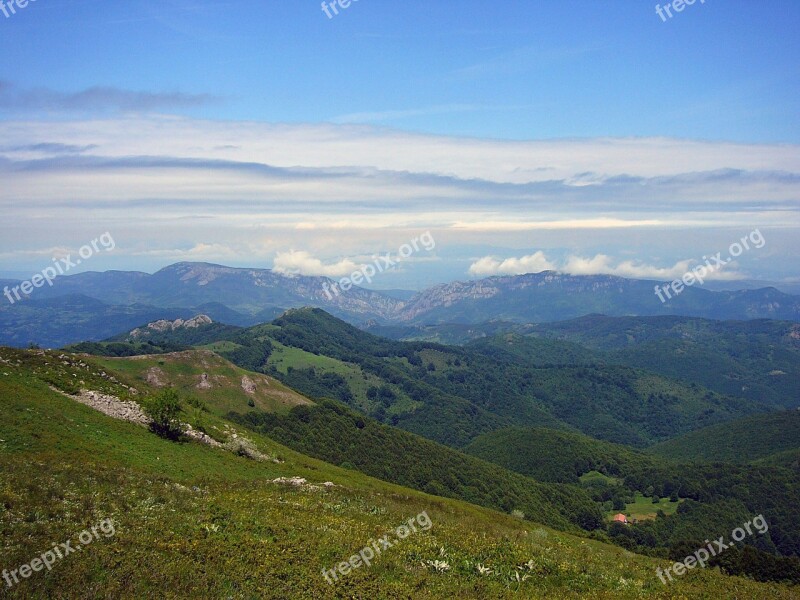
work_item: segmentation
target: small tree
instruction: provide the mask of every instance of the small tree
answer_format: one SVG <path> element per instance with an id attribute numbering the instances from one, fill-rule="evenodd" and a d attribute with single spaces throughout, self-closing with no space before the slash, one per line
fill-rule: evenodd
<path id="1" fill-rule="evenodd" d="M 146 400 L 143 407 L 146 414 L 152 420 L 151 429 L 160 436 L 172 440 L 177 440 L 183 432 L 182 427 L 178 418 L 181 411 L 181 404 L 177 391 L 171 388 L 167 388 Z"/>

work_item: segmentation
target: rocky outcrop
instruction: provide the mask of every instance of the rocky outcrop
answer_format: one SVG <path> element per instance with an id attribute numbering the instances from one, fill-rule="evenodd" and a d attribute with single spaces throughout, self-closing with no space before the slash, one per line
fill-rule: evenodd
<path id="1" fill-rule="evenodd" d="M 144 426 L 149 426 L 151 421 L 136 402 L 130 401 L 124 401 L 112 395 L 108 395 L 93 391 L 83 390 L 79 395 L 67 395 L 71 398 L 79 402 L 114 418 L 131 422 Z"/>
<path id="2" fill-rule="evenodd" d="M 209 380 L 209 377 L 207 373 L 202 373 L 200 376 L 200 380 L 196 387 L 198 389 L 211 389 L 212 385 Z"/>
<path id="3" fill-rule="evenodd" d="M 297 476 L 289 478 L 285 477 L 280 477 L 273 480 L 273 483 L 293 487 L 314 491 L 324 488 L 329 489 L 337 485 L 332 482 L 328 481 L 318 485 L 308 483 L 307 479 Z"/>
<path id="4" fill-rule="evenodd" d="M 204 325 L 212 324 L 213 320 L 206 315 L 201 314 L 187 320 L 179 319 L 174 321 L 160 320 L 150 323 L 142 328 L 137 328 L 131 331 L 129 335 L 132 339 L 136 339 L 152 333 L 160 333 L 182 329 L 194 329 Z"/>
<path id="5" fill-rule="evenodd" d="M 163 387 L 166 385 L 161 379 L 166 377 L 164 372 L 157 367 L 151 367 L 147 372 L 145 377 L 148 384 L 155 387 Z"/>
<path id="6" fill-rule="evenodd" d="M 256 393 L 256 384 L 246 375 L 242 377 L 241 386 L 245 393 L 252 394 Z"/>

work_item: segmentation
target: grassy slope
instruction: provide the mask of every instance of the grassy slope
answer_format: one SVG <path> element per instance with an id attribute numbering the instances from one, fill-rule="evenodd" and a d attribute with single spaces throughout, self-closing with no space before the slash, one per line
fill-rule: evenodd
<path id="1" fill-rule="evenodd" d="M 580 490 L 557 489 L 553 486 L 544 486 L 511 473 L 499 473 L 493 467 L 398 430 L 384 427 L 378 432 L 371 423 L 364 431 L 353 425 L 358 416 L 354 414 L 344 419 L 337 412 L 326 412 L 321 422 L 300 433 L 297 439 L 284 439 L 281 433 L 303 425 L 287 415 L 278 434 L 280 440 L 301 452 L 339 464 L 346 460 L 358 465 L 362 472 L 399 484 L 449 497 L 464 499 L 489 508 L 507 507 L 506 513 L 515 507 L 523 508 L 527 514 L 545 514 L 552 525 L 565 530 L 575 526 L 562 515 L 561 507 L 568 507 L 569 518 L 587 528 L 592 518 L 575 519 L 576 514 L 590 515 L 596 510 L 588 497 Z M 162 385 L 174 385 L 183 394 L 203 400 L 203 404 L 218 415 L 226 411 L 278 415 L 285 414 L 285 405 L 274 411 L 268 402 L 250 408 L 238 380 L 245 374 L 260 385 L 258 389 L 270 393 L 292 394 L 297 397 L 295 404 L 308 404 L 307 400 L 295 393 L 275 390 L 276 386 L 284 387 L 271 378 L 269 387 L 261 383 L 266 377 L 238 369 L 224 359 L 205 351 L 188 351 L 173 354 L 97 360 L 109 372 L 140 389 L 146 388 L 146 376 L 156 374 Z M 224 440 L 224 424 L 211 421 L 209 416 L 193 409 L 187 409 L 188 421 L 194 419 L 210 434 Z M 345 444 L 335 456 L 324 448 L 334 445 L 323 443 L 326 430 L 338 444 Z M 207 374 L 211 389 L 195 389 L 201 372 Z M 409 467 L 399 472 L 390 471 L 393 466 L 410 460 L 413 453 L 416 457 Z M 426 488 L 431 481 L 464 482 L 453 486 Z M 383 436 L 382 441 L 366 450 L 365 445 L 373 442 L 374 435 Z M 490 487 L 492 491 L 477 491 L 476 487 Z M 459 472 L 459 479 L 453 479 L 452 472 Z M 595 519 L 599 522 L 601 515 L 597 512 Z M 321 356 L 321 361 L 333 361 Z"/>
<path id="2" fill-rule="evenodd" d="M 741 598 L 791 598 L 790 589 L 724 577 L 711 571 L 694 572 L 665 589 L 652 572 L 658 563 L 597 542 L 576 538 L 459 502 L 431 497 L 326 465 L 254 436 L 261 449 L 284 456 L 285 464 L 257 463 L 194 443 L 178 444 L 161 440 L 143 428 L 106 417 L 59 394 L 27 370 L 7 363 L 0 365 L 0 526 L 2 530 L 2 568 L 17 568 L 50 547 L 53 542 L 74 539 L 79 531 L 109 516 L 115 520 L 116 534 L 58 562 L 50 573 L 37 573 L 5 595 L 12 597 L 55 597 L 131 598 L 148 597 L 313 598 L 530 598 L 559 596 L 564 598 L 717 597 L 724 593 Z M 359 569 L 332 588 L 319 573 L 423 510 L 428 512 L 434 525 L 430 531 L 412 536 L 386 552 L 372 567 Z M 332 480 L 340 486 L 328 491 L 288 488 L 269 482 L 273 477 L 299 475 L 316 482 Z M 422 560 L 445 560 L 452 568 L 442 574 L 422 565 Z M 514 574 L 530 559 L 532 577 L 519 583 Z M 491 575 L 479 576 L 478 562 L 494 570 Z"/>
<path id="3" fill-rule="evenodd" d="M 515 510 L 544 519 L 553 527 L 574 531 L 578 526 L 591 531 L 602 524 L 602 513 L 584 490 L 574 486 L 541 483 L 423 438 L 361 416 L 340 404 L 325 400 L 310 408 L 299 407 L 289 417 L 252 412 L 245 415 L 231 414 L 234 422 L 250 427 L 283 443 L 302 453 L 339 465 L 349 464 L 366 474 L 436 495 L 460 499 L 509 513 Z"/>
<path id="4" fill-rule="evenodd" d="M 304 369 L 313 368 L 318 374 L 333 373 L 343 377 L 353 395 L 353 399 L 350 403 L 353 407 L 366 413 L 373 411 L 377 405 L 375 401 L 368 399 L 367 392 L 370 387 L 378 387 L 385 383 L 382 379 L 370 373 L 365 372 L 359 365 L 344 362 L 337 359 L 311 353 L 298 348 L 286 346 L 278 342 L 273 342 L 274 349 L 268 360 L 268 365 L 275 368 L 279 373 L 286 375 L 288 369 Z M 391 414 L 407 412 L 419 404 L 413 402 L 398 386 L 391 386 L 398 399 L 387 413 Z"/>
<path id="5" fill-rule="evenodd" d="M 248 410 L 248 401 L 253 400 L 256 408 L 269 412 L 286 412 L 293 406 L 310 403 L 307 399 L 288 388 L 272 377 L 247 371 L 237 367 L 213 352 L 201 350 L 196 350 L 162 355 L 125 358 L 99 358 L 95 360 L 131 383 L 134 387 L 141 386 L 147 381 L 147 373 L 153 371 L 164 385 L 175 387 L 179 392 L 192 395 L 200 399 L 216 414 L 223 415 L 233 410 Z M 246 377 L 256 385 L 254 393 L 246 393 L 242 386 L 242 377 Z M 202 373 L 209 374 L 208 382 L 211 388 L 203 389 L 198 387 Z"/>
<path id="6" fill-rule="evenodd" d="M 682 461 L 728 462 L 743 463 L 765 459 L 771 456 L 800 449 L 800 410 L 794 410 L 749 417 L 708 427 L 653 446 L 648 451 L 663 457 Z"/>

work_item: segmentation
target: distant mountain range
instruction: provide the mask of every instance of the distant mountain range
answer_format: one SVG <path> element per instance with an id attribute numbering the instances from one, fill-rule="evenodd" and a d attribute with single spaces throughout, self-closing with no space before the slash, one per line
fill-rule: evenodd
<path id="1" fill-rule="evenodd" d="M 325 305 L 330 313 L 356 318 L 389 318 L 402 308 L 403 302 L 387 295 L 357 287 L 343 293 L 326 293 L 333 281 L 327 278 L 285 274 L 266 269 L 233 268 L 214 264 L 181 262 L 164 268 L 153 274 L 115 271 L 85 273 L 56 279 L 52 288 L 44 287 L 35 291 L 35 298 L 56 297 L 71 294 L 81 294 L 114 305 L 140 304 L 161 307 L 196 307 L 212 303 L 218 303 L 245 315 L 255 316 L 264 311 L 273 311 L 308 305 Z"/>
<path id="2" fill-rule="evenodd" d="M 575 276 L 546 271 L 536 274 L 498 277 L 466 282 L 457 282 L 436 286 L 422 292 L 407 302 L 398 316 L 397 321 L 417 323 L 478 323 L 496 319 L 520 322 L 549 322 L 563 320 L 594 313 L 612 316 L 641 316 L 678 315 L 719 319 L 743 319 L 766 318 L 792 320 L 800 319 L 800 296 L 787 295 L 773 288 L 715 292 L 697 287 L 686 287 L 681 294 L 662 304 L 653 290 L 659 282 L 629 279 L 606 275 Z"/>
<path id="3" fill-rule="evenodd" d="M 220 322 L 244 326 L 270 321 L 287 309 L 306 306 L 317 307 L 358 326 L 424 325 L 431 324 L 475 324 L 495 320 L 529 323 L 560 321 L 594 313 L 612 316 L 644 316 L 677 315 L 718 319 L 752 319 L 763 318 L 800 321 L 800 296 L 787 295 L 772 287 L 734 291 L 712 291 L 698 287 L 689 287 L 663 304 L 653 291 L 657 283 L 605 275 L 575 276 L 548 271 L 536 274 L 497 277 L 438 285 L 407 298 L 407 293 L 373 291 L 355 286 L 346 291 L 333 292 L 331 278 L 285 274 L 266 269 L 233 268 L 214 264 L 182 262 L 153 273 L 113 271 L 85 273 L 57 278 L 53 286 L 36 289 L 31 297 L 13 305 L 4 300 L 0 305 L 0 344 L 22 346 L 32 343 L 48 346 L 58 346 L 78 341 L 103 339 L 144 322 L 163 319 L 189 318 L 201 312 Z M 14 280 L 3 280 L 0 286 L 20 284 Z"/>

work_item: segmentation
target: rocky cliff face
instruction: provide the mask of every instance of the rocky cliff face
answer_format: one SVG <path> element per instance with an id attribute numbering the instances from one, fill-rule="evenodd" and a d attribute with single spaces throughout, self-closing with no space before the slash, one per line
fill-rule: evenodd
<path id="1" fill-rule="evenodd" d="M 514 276 L 491 277 L 486 279 L 463 282 L 455 282 L 432 287 L 409 300 L 397 316 L 400 320 L 411 321 L 433 310 L 452 307 L 469 302 L 473 303 L 495 299 L 499 301 L 514 301 L 514 297 L 532 299 L 536 296 L 546 295 L 557 291 L 569 295 L 586 293 L 609 292 L 620 294 L 625 292 L 627 280 L 621 278 L 608 276 L 570 276 L 551 271 Z"/>
<path id="2" fill-rule="evenodd" d="M 131 338 L 136 339 L 144 336 L 149 333 L 161 333 L 169 331 L 174 331 L 180 329 L 194 329 L 204 325 L 213 323 L 212 319 L 205 315 L 199 315 L 187 320 L 179 319 L 174 321 L 162 320 L 155 321 L 148 324 L 142 328 L 137 328 L 133 330 L 129 334 Z"/>

